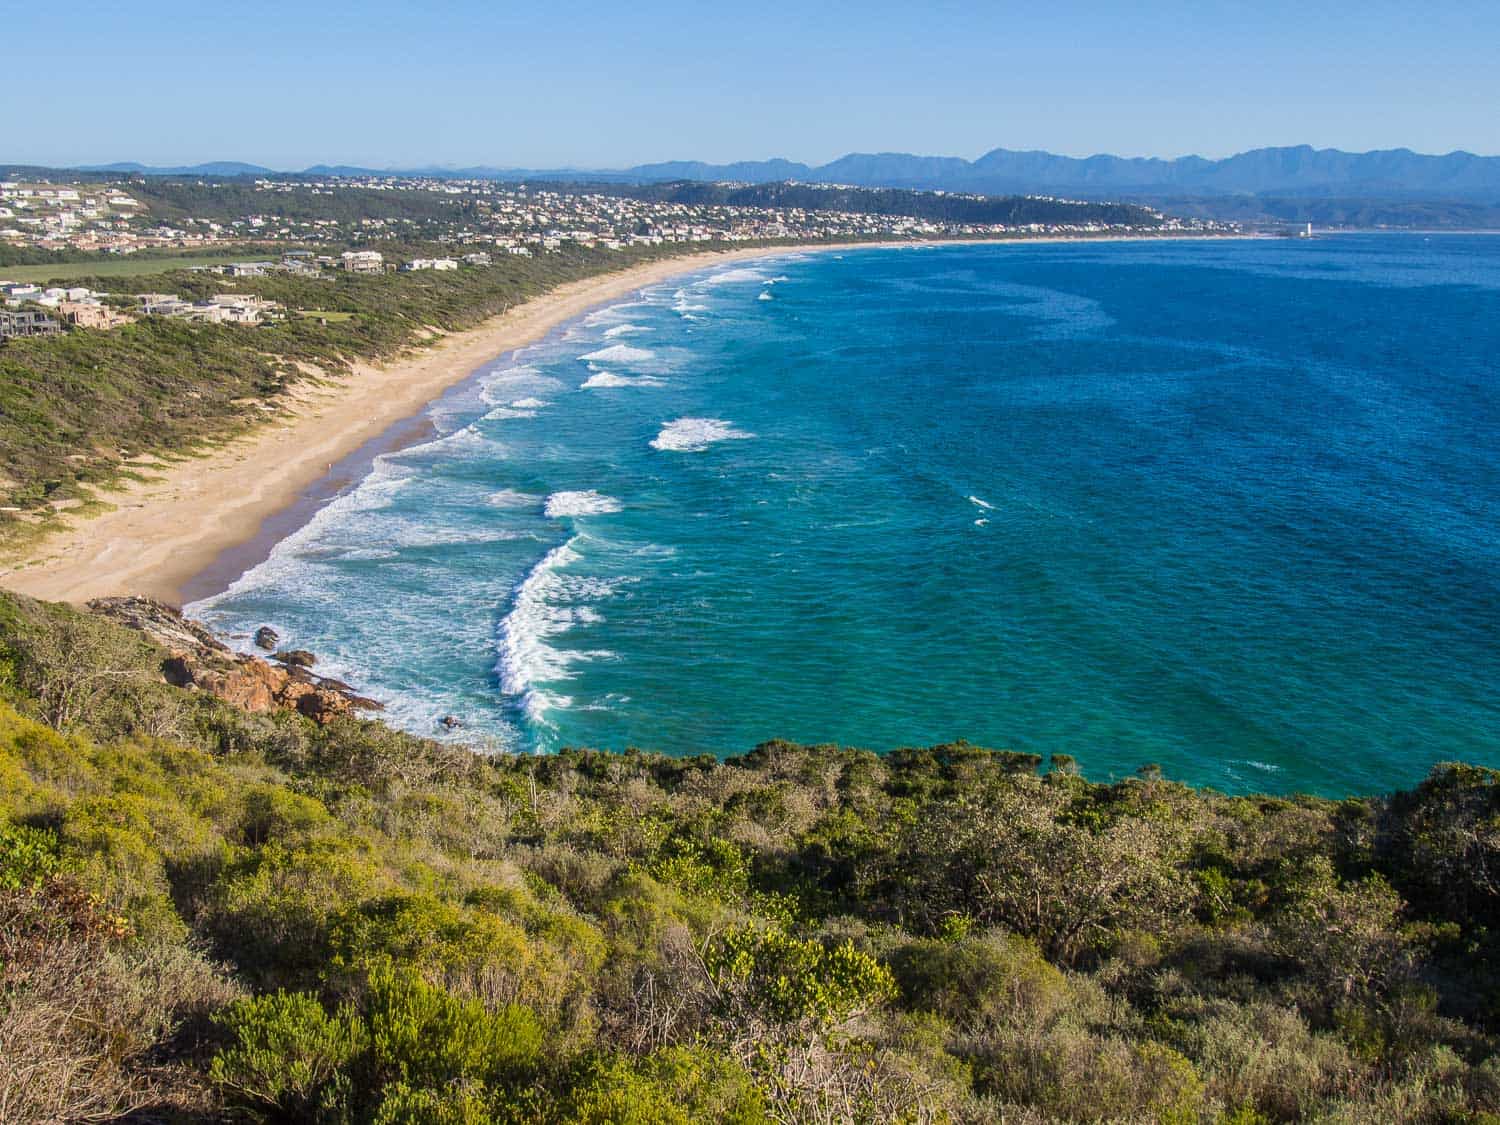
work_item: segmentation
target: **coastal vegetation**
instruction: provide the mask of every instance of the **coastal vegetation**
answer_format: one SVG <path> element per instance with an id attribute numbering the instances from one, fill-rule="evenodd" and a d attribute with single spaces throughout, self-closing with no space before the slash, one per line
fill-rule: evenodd
<path id="1" fill-rule="evenodd" d="M 252 714 L 163 680 L 171 655 L 138 633 L 95 615 L 6 595 L 0 603 L 0 1098 L 6 1120 L 517 1122 L 827 1121 L 1494 1122 L 1499 1109 L 1500 773 L 1445 764 L 1411 792 L 1340 800 L 1218 794 L 1179 786 L 1149 767 L 1113 785 L 1088 782 L 1072 762 L 955 744 L 887 753 L 770 742 L 732 760 L 593 753 L 484 757 L 347 716 L 318 724 L 286 709 Z"/>

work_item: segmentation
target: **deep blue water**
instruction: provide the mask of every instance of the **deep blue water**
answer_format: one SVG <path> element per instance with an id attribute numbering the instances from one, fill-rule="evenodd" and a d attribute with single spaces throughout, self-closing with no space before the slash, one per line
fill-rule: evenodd
<path id="1" fill-rule="evenodd" d="M 488 368 L 432 409 L 441 438 L 377 460 L 374 471 L 197 614 L 241 636 L 266 622 L 390 705 L 395 722 L 430 735 L 446 713 L 464 721 L 459 737 L 513 749 L 634 746 L 677 754 L 738 752 L 772 736 L 885 748 L 950 740 L 1078 757 L 1088 776 L 1107 779 L 1155 761 L 1173 777 L 1232 790 L 1375 791 L 1416 781 L 1438 760 L 1500 761 L 1500 238 L 1390 235 L 1298 241 L 961 247 L 793 256 L 689 276 L 611 306 Z"/>

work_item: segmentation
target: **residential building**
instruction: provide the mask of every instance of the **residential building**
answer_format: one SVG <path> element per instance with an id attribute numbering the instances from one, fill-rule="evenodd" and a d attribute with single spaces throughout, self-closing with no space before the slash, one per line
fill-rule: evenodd
<path id="1" fill-rule="evenodd" d="M 30 310 L 0 311 L 0 340 L 21 337 L 49 336 L 59 334 L 62 330 L 57 321 L 38 311 Z"/>
<path id="2" fill-rule="evenodd" d="M 79 327 L 107 330 L 129 322 L 131 318 L 110 307 L 94 301 L 70 301 L 59 302 L 57 312 L 70 324 Z"/>
<path id="3" fill-rule="evenodd" d="M 383 256 L 378 251 L 347 251 L 341 254 L 341 267 L 349 272 L 364 273 L 376 273 L 383 272 L 384 267 Z"/>

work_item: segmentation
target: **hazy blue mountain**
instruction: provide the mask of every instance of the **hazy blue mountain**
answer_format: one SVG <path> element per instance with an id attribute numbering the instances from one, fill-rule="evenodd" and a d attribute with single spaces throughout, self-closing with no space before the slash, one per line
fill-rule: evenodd
<path id="1" fill-rule="evenodd" d="M 120 162 L 109 164 L 81 166 L 79 171 L 134 173 L 146 175 L 201 175 L 230 177 L 241 175 L 258 175 L 271 174 L 273 170 L 262 166 L 240 162 L 222 161 L 174 167 L 149 166 L 135 162 Z"/>
<path id="2" fill-rule="evenodd" d="M 1405 148 L 1358 153 L 1301 146 L 1256 149 L 1215 161 L 1194 155 L 1173 159 L 1098 155 L 1082 158 L 996 148 L 974 160 L 900 153 L 852 153 L 817 167 L 780 158 L 719 164 L 685 160 L 645 164 L 623 169 L 525 169 L 493 166 L 380 169 L 342 165 L 316 165 L 293 175 L 323 176 L 418 175 L 449 178 L 640 184 L 685 181 L 768 183 L 792 181 L 872 187 L 939 190 L 990 195 L 1039 194 L 1146 201 L 1227 199 L 1242 196 L 1395 202 L 1446 200 L 1491 207 L 1500 206 L 1500 158 L 1460 152 L 1429 156 Z M 94 166 L 85 171 L 173 175 L 222 176 L 275 174 L 263 167 L 231 161 L 172 168 L 149 167 L 134 162 Z"/>
<path id="3" fill-rule="evenodd" d="M 1040 192 L 1231 195 L 1244 193 L 1329 194 L 1359 198 L 1399 198 L 1408 196 L 1442 198 L 1488 197 L 1500 201 L 1500 157 L 1481 157 L 1464 151 L 1432 156 L 1402 149 L 1355 153 L 1304 146 L 1257 149 L 1220 160 L 1191 156 L 1170 160 L 1099 155 L 1079 159 L 1038 151 L 993 150 L 974 160 L 895 153 L 851 154 L 814 168 L 781 160 L 725 165 L 679 162 L 638 166 L 624 172 L 643 181 L 687 179 L 759 181 L 790 179 L 869 186 L 917 188 L 993 194 Z"/>
<path id="4" fill-rule="evenodd" d="M 808 179 L 813 170 L 807 165 L 782 159 L 763 160 L 716 165 L 693 161 L 678 161 L 641 165 L 625 170 L 629 176 L 645 181 L 707 180 L 762 183 L 776 181 Z"/>

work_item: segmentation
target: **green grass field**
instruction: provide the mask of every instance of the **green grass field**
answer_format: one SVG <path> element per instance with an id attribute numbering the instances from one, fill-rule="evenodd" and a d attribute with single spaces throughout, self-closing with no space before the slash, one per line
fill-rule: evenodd
<path id="1" fill-rule="evenodd" d="M 43 282 L 84 277 L 117 277 L 155 274 L 201 265 L 213 265 L 233 261 L 256 260 L 256 254 L 242 251 L 234 254 L 188 255 L 146 257 L 137 255 L 118 256 L 103 260 L 36 265 L 0 266 L 0 281 Z"/>

